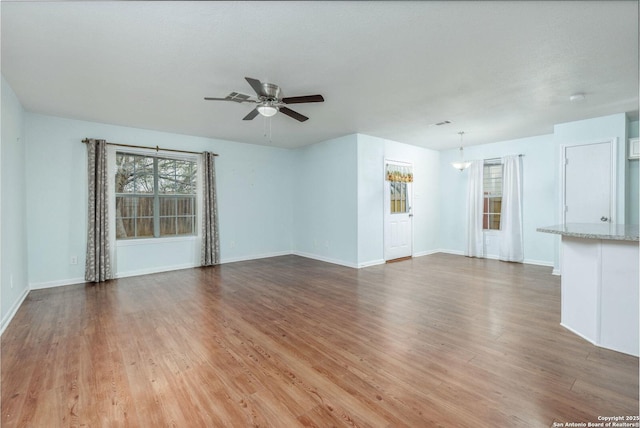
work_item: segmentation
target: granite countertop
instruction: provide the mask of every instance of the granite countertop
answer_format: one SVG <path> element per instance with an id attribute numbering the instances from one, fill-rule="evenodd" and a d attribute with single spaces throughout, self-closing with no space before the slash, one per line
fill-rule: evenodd
<path id="1" fill-rule="evenodd" d="M 537 231 L 547 233 L 558 234 L 564 236 L 591 239 L 618 240 L 631 241 L 639 241 L 639 225 L 625 225 L 606 223 L 568 223 L 566 224 L 556 225 L 537 228 Z"/>

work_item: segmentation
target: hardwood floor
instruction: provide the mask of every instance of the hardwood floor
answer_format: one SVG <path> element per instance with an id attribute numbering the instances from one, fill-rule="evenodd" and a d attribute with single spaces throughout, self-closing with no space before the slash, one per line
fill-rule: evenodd
<path id="1" fill-rule="evenodd" d="M 555 422 L 598 422 L 598 416 L 633 416 L 638 414 L 638 358 L 595 347 L 560 326 L 559 278 L 551 275 L 550 268 L 436 254 L 406 261 L 357 270 L 292 256 L 288 256 L 122 279 L 99 285 L 78 285 L 31 292 L 2 337 L 2 427 L 242 427 L 347 426 L 396 427 L 549 427 Z"/>

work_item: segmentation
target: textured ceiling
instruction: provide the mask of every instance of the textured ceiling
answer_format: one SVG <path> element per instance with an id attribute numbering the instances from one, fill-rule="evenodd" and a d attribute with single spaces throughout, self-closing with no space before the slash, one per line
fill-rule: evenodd
<path id="1" fill-rule="evenodd" d="M 638 110 L 638 1 L 365 2 L 1 2 L 2 72 L 27 111 L 99 122 L 282 147 L 297 147 L 356 132 L 435 149 L 458 147 L 460 131 L 465 131 L 465 146 L 551 133 L 557 123 Z M 241 120 L 253 107 L 246 104 L 206 101 L 202 97 L 223 97 L 232 91 L 254 95 L 244 76 L 279 84 L 286 97 L 320 93 L 326 101 L 320 104 L 300 104 L 290 107 L 311 118 L 302 124 L 280 113 L 271 119 L 271 140 L 265 137 L 265 120 L 260 116 L 250 122 Z M 587 99 L 578 103 L 569 103 L 569 95 L 583 92 Z M 432 126 L 447 119 L 450 125 Z"/>

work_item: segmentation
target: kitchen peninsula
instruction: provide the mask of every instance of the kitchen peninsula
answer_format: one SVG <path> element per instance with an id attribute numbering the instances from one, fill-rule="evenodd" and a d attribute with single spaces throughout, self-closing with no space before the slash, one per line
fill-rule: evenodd
<path id="1" fill-rule="evenodd" d="M 561 325 L 598 346 L 637 356 L 639 355 L 639 229 L 637 225 L 619 225 L 607 223 L 589 224 L 565 224 L 538 228 L 536 231 L 561 235 Z"/>

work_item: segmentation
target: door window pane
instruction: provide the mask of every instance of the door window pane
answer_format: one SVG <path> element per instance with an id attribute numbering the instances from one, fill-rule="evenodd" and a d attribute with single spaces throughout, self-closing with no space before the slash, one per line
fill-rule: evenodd
<path id="1" fill-rule="evenodd" d="M 391 203 L 390 210 L 391 214 L 407 213 L 409 208 L 407 196 L 407 188 L 408 184 L 405 182 L 389 182 L 391 195 L 390 199 Z"/>

